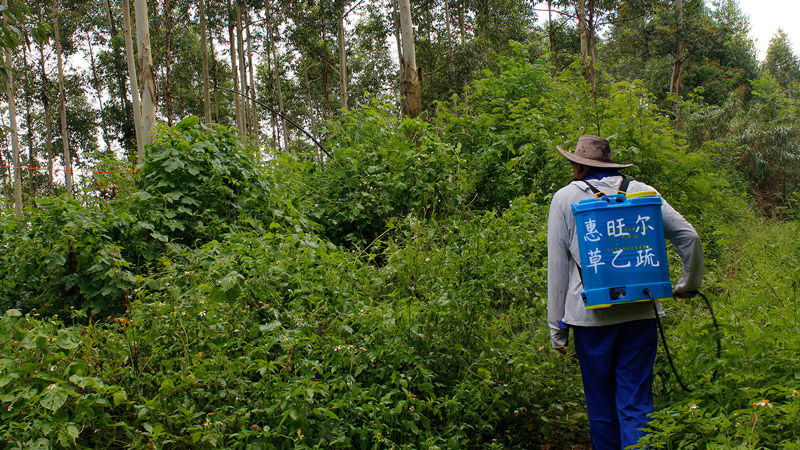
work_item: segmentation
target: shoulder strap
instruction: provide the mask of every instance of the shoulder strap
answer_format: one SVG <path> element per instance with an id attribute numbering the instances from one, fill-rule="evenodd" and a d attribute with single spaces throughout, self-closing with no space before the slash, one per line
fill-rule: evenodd
<path id="1" fill-rule="evenodd" d="M 579 181 L 583 181 L 590 189 L 594 195 L 598 200 L 606 194 L 595 187 L 587 181 L 583 179 Z"/>
<path id="2" fill-rule="evenodd" d="M 620 186 L 617 193 L 619 194 L 623 194 L 623 195 L 627 194 L 627 190 L 629 186 L 629 185 L 632 180 L 628 178 L 623 175 L 623 178 Z"/>
<path id="3" fill-rule="evenodd" d="M 630 183 L 632 180 L 622 175 L 622 181 L 618 189 L 617 194 L 626 194 Z M 587 181 L 582 179 L 578 181 L 583 181 L 590 189 L 594 195 L 597 199 L 601 199 L 606 194 L 595 187 Z"/>

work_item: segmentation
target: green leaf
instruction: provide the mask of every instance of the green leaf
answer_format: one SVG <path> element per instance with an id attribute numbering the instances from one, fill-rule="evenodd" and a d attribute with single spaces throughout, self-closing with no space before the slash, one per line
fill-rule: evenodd
<path id="1" fill-rule="evenodd" d="M 54 412 L 61 408 L 66 402 L 68 398 L 67 392 L 62 388 L 52 383 L 45 391 L 40 400 L 40 404 L 45 408 Z"/>
<path id="2" fill-rule="evenodd" d="M 322 414 L 334 420 L 339 421 L 340 419 L 334 412 L 326 408 L 316 408 L 312 411 L 316 414 Z"/>
<path id="3" fill-rule="evenodd" d="M 174 127 L 175 129 L 180 130 L 185 130 L 191 128 L 193 125 L 199 121 L 199 117 L 197 116 L 190 116 L 182 120 L 177 124 Z"/>
<path id="4" fill-rule="evenodd" d="M 78 348 L 79 344 L 74 340 L 74 335 L 64 332 L 64 330 L 59 330 L 59 335 L 56 341 L 56 345 L 60 348 L 67 350 Z"/>
<path id="5" fill-rule="evenodd" d="M 3 358 L 1 359 L 0 360 L 0 371 L 4 370 L 8 368 L 14 367 L 18 364 L 13 360 L 8 358 Z"/>
<path id="6" fill-rule="evenodd" d="M 277 328 L 281 326 L 281 322 L 277 320 L 275 320 L 267 324 L 262 325 L 259 327 L 261 332 L 266 334 L 267 333 L 271 332 Z"/>
<path id="7" fill-rule="evenodd" d="M 158 231 L 153 230 L 150 234 L 155 239 L 162 242 L 167 242 L 170 240 L 167 236 L 157 232 Z"/>
<path id="8" fill-rule="evenodd" d="M 67 432 L 72 439 L 77 439 L 80 433 L 79 429 L 74 425 L 71 424 L 66 427 Z"/>
<path id="9" fill-rule="evenodd" d="M 149 193 L 144 191 L 139 191 L 135 193 L 132 195 L 138 197 L 140 201 L 145 201 L 151 198 L 153 196 Z"/>

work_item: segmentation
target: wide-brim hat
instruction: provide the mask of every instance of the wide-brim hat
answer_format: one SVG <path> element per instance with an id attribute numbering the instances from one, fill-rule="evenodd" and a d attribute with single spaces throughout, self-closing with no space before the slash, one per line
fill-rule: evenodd
<path id="1" fill-rule="evenodd" d="M 557 150 L 566 158 L 571 162 L 597 168 L 604 168 L 619 169 L 631 167 L 634 164 L 622 164 L 614 163 L 611 153 L 610 145 L 608 140 L 594 135 L 583 135 L 579 139 L 574 153 L 567 152 L 557 145 Z"/>

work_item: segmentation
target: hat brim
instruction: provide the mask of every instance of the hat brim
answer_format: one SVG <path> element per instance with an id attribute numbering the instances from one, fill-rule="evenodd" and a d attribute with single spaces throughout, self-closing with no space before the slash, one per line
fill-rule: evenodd
<path id="1" fill-rule="evenodd" d="M 557 150 L 566 158 L 570 161 L 575 163 L 580 164 L 591 167 L 600 168 L 605 168 L 620 169 L 627 168 L 633 166 L 633 164 L 620 164 L 611 162 L 601 161 L 596 160 L 577 156 L 572 153 L 568 152 L 564 150 L 559 146 L 557 146 Z"/>

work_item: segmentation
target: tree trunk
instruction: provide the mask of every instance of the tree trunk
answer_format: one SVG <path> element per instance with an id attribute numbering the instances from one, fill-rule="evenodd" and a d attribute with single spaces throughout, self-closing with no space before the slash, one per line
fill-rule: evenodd
<path id="1" fill-rule="evenodd" d="M 242 11 L 241 4 L 236 2 L 236 24 L 237 53 L 239 60 L 240 92 L 246 95 L 248 90 L 247 70 L 243 35 L 242 16 Z M 242 98 L 242 114 L 243 136 L 246 136 L 250 134 L 249 122 L 250 114 L 249 102 Z"/>
<path id="2" fill-rule="evenodd" d="M 591 87 L 590 97 L 594 97 L 596 84 L 594 72 L 594 18 L 594 0 L 588 0 L 589 6 L 587 11 L 586 0 L 577 0 L 578 23 L 579 27 L 582 74 Z"/>
<path id="3" fill-rule="evenodd" d="M 466 24 L 465 15 L 467 6 L 463 0 L 461 6 L 459 10 L 459 29 L 461 44 L 465 44 L 466 40 Z"/>
<path id="4" fill-rule="evenodd" d="M 13 68 L 13 57 L 10 49 L 6 49 L 4 65 L 6 69 L 6 73 L 8 78 L 5 83 L 8 103 L 10 125 L 12 136 L 12 162 L 14 169 L 14 184 L 15 212 L 19 215 L 23 215 L 22 200 L 22 180 L 20 158 L 20 148 L 16 115 L 16 105 L 14 89 Z M 7 8 L 8 4 L 7 0 L 3 0 L 2 5 Z"/>
<path id="5" fill-rule="evenodd" d="M 168 126 L 172 127 L 173 123 L 172 89 L 171 84 L 171 36 L 172 32 L 171 9 L 171 4 L 170 0 L 165 0 L 164 4 L 165 26 L 165 79 L 164 96 Z"/>
<path id="6" fill-rule="evenodd" d="M 26 114 L 26 139 L 28 147 L 29 156 L 28 165 L 33 168 L 38 168 L 38 161 L 36 155 L 36 149 L 34 144 L 33 131 L 34 131 L 32 109 L 32 98 L 33 94 L 31 93 L 32 83 L 26 83 L 24 91 Z M 30 50 L 30 42 L 22 47 L 23 55 L 23 73 L 31 73 L 31 69 L 28 64 L 28 50 Z M 34 199 L 36 191 L 35 178 L 32 172 L 29 177 L 28 192 L 29 199 Z"/>
<path id="7" fill-rule="evenodd" d="M 245 136 L 245 133 L 243 121 L 242 104 L 239 96 L 240 88 L 239 73 L 237 60 L 238 58 L 235 34 L 234 31 L 234 23 L 235 19 L 234 14 L 234 10 L 230 0 L 228 0 L 228 8 L 231 15 L 228 25 L 232 76 L 234 83 L 234 90 L 238 93 L 234 95 L 234 103 L 235 107 L 236 123 L 239 135 L 241 137 Z"/>
<path id="8" fill-rule="evenodd" d="M 48 163 L 48 186 L 51 193 L 54 193 L 54 181 L 53 170 L 54 168 L 52 143 L 53 139 L 52 120 L 50 115 L 49 88 L 49 82 L 47 78 L 46 65 L 46 60 L 44 50 L 44 43 L 40 41 L 39 46 L 41 58 L 40 60 L 41 66 L 41 74 L 42 80 L 41 97 L 44 111 L 45 123 L 45 148 L 47 153 Z"/>
<path id="9" fill-rule="evenodd" d="M 214 123 L 220 123 L 220 117 L 219 102 L 220 104 L 218 85 L 219 80 L 218 77 L 218 65 L 216 57 L 216 54 L 213 50 L 215 48 L 214 45 L 213 37 L 209 35 L 209 48 L 212 49 L 212 66 L 211 68 L 213 75 L 214 107 Z"/>
<path id="10" fill-rule="evenodd" d="M 204 101 L 204 121 L 208 124 L 211 120 L 211 108 L 209 82 L 208 46 L 206 18 L 205 4 L 205 0 L 199 0 L 199 7 L 201 34 L 201 47 L 202 69 Z"/>
<path id="11" fill-rule="evenodd" d="M 398 0 L 393 0 L 393 11 L 394 31 L 398 56 L 400 62 L 398 76 L 398 84 L 401 98 L 404 96 L 402 88 L 404 77 L 404 72 L 405 68 L 402 62 L 404 59 L 403 54 L 402 39 L 400 33 L 400 22 Z M 401 109 L 405 107 L 404 101 L 401 99 Z"/>
<path id="12" fill-rule="evenodd" d="M 142 133 L 143 141 L 145 146 L 151 142 L 151 134 L 153 126 L 155 122 L 155 77 L 151 51 L 149 27 L 149 19 L 146 0 L 135 0 L 134 4 L 135 8 L 137 37 L 137 45 L 139 62 L 138 66 L 141 79 L 140 87 L 141 91 L 141 111 Z M 143 161 L 144 155 L 143 153 L 139 155 L 139 161 Z"/>
<path id="13" fill-rule="evenodd" d="M 587 20 L 588 42 L 589 63 L 588 68 L 588 77 L 591 88 L 591 96 L 594 98 L 597 89 L 595 65 L 596 60 L 596 56 L 595 52 L 596 48 L 596 25 L 595 0 L 588 0 Z"/>
<path id="14" fill-rule="evenodd" d="M 255 142 L 258 142 L 259 138 L 259 119 L 258 108 L 256 102 L 256 92 L 254 72 L 254 64 L 252 44 L 252 38 L 250 28 L 250 15 L 248 10 L 245 16 L 245 28 L 247 36 L 247 52 L 249 76 L 250 79 L 249 94 L 251 98 L 251 128 Z"/>
<path id="15" fill-rule="evenodd" d="M 325 21 L 323 16 L 322 23 L 320 24 L 321 34 L 320 38 L 323 44 L 323 47 L 320 60 L 321 65 L 322 89 L 322 101 L 323 99 L 322 115 L 323 121 L 329 117 L 330 108 L 329 85 L 329 76 L 331 64 L 328 52 L 328 46 L 327 37 L 325 31 Z"/>
<path id="16" fill-rule="evenodd" d="M 344 13 L 341 11 L 339 21 L 338 39 L 339 53 L 339 66 L 341 95 L 341 107 L 344 111 L 348 109 L 348 88 L 347 65 L 345 35 L 345 30 Z"/>
<path id="17" fill-rule="evenodd" d="M 144 141 L 141 112 L 140 95 L 132 42 L 132 33 L 130 15 L 130 5 L 129 0 L 122 0 L 124 24 L 124 36 L 126 51 L 126 56 L 130 83 L 131 97 L 133 105 L 133 118 L 136 137 L 137 153 L 137 163 L 141 163 L 144 156 Z"/>
<path id="18" fill-rule="evenodd" d="M 276 58 L 276 83 L 279 111 L 281 115 L 281 129 L 283 133 L 284 143 L 284 149 L 288 151 L 290 142 L 290 135 L 286 123 L 285 116 L 285 112 L 283 99 L 282 92 L 282 80 L 279 68 L 278 58 Z"/>
<path id="19" fill-rule="evenodd" d="M 63 63 L 61 46 L 59 25 L 57 15 L 56 4 L 54 1 L 53 6 L 53 23 L 56 51 L 58 62 L 59 84 L 59 107 L 61 122 L 61 126 L 63 149 L 63 153 L 65 176 L 65 185 L 67 193 L 70 198 L 74 198 L 73 185 L 73 176 L 67 124 L 66 111 L 66 97 L 64 83 Z"/>
<path id="20" fill-rule="evenodd" d="M 271 146 L 276 149 L 278 149 L 277 115 L 274 110 L 274 100 L 276 95 L 275 84 L 275 79 L 273 65 L 271 44 L 269 40 L 269 16 L 267 16 L 267 38 L 265 44 L 268 79 L 270 106 L 271 104 L 270 113 L 270 125 L 272 132 Z"/>
<path id="21" fill-rule="evenodd" d="M 685 61 L 685 49 L 686 45 L 683 34 L 684 32 L 683 26 L 684 22 L 683 0 L 676 0 L 675 7 L 678 13 L 676 33 L 677 43 L 677 49 L 673 71 L 670 81 L 670 92 L 674 98 L 674 109 L 677 126 L 681 126 L 678 118 L 680 111 L 679 99 L 683 65 Z"/>
<path id="22" fill-rule="evenodd" d="M 279 55 L 275 44 L 274 31 L 274 24 L 267 22 L 267 32 L 270 46 L 272 50 L 274 63 L 274 71 L 275 85 L 280 115 L 281 129 L 283 134 L 284 146 L 284 150 L 288 151 L 290 142 L 290 138 L 286 124 L 284 106 L 282 93 L 281 70 L 280 56 Z M 267 3 L 267 16 L 270 17 L 269 5 Z"/>
<path id="23" fill-rule="evenodd" d="M 279 149 L 279 142 L 277 122 L 278 118 L 274 106 L 274 101 L 276 97 L 275 80 L 276 80 L 273 62 L 272 47 L 272 42 L 270 18 L 269 2 L 265 2 L 265 8 L 266 16 L 265 25 L 266 29 L 265 46 L 268 79 L 270 107 L 270 125 L 272 133 L 271 145 L 275 150 Z"/>
<path id="24" fill-rule="evenodd" d="M 303 69 L 309 107 L 309 114 L 310 128 L 311 134 L 316 136 L 316 122 L 315 118 L 313 102 L 311 101 L 312 95 L 312 91 L 308 74 L 310 66 L 307 62 Z M 322 157 L 320 154 L 320 160 Z"/>
<path id="25" fill-rule="evenodd" d="M 401 34 L 403 51 L 400 63 L 404 68 L 403 73 L 403 81 L 401 85 L 401 93 L 404 97 L 403 102 L 403 111 L 412 117 L 416 117 L 420 115 L 422 111 L 421 98 L 421 89 L 418 68 L 416 64 L 414 41 L 414 32 L 411 17 L 410 0 L 399 0 L 399 4 L 400 30 Z"/>
<path id="26" fill-rule="evenodd" d="M 585 0 L 577 0 L 578 26 L 580 41 L 581 65 L 584 70 L 588 63 L 588 33 L 586 19 Z"/>
<path id="27" fill-rule="evenodd" d="M 551 54 L 551 59 L 555 68 L 556 55 L 555 40 L 555 33 L 553 24 L 552 19 L 552 0 L 547 0 L 548 8 L 548 37 Z"/>

